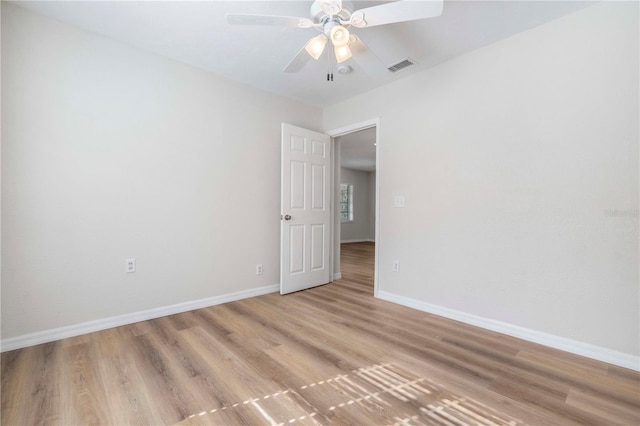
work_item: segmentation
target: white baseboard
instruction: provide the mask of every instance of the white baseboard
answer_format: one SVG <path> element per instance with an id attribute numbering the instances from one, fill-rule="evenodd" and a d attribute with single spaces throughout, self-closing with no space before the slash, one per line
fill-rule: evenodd
<path id="1" fill-rule="evenodd" d="M 337 273 L 334 273 L 333 278 L 334 280 L 338 280 L 342 278 L 342 276 L 341 272 Z"/>
<path id="2" fill-rule="evenodd" d="M 381 299 L 465 323 L 526 340 L 564 351 L 594 359 L 633 370 L 640 371 L 640 357 L 582 342 L 529 329 L 507 323 L 474 315 L 444 307 L 427 303 L 384 291 L 378 291 L 377 297 Z"/>
<path id="3" fill-rule="evenodd" d="M 351 243 L 370 242 L 375 242 L 375 239 L 369 238 L 365 239 L 357 239 L 345 240 L 341 240 L 341 244 L 347 243 Z"/>
<path id="4" fill-rule="evenodd" d="M 203 299 L 180 303 L 133 313 L 116 316 L 42 331 L 0 340 L 0 352 L 4 352 L 76 336 L 120 326 L 184 312 L 266 294 L 279 291 L 280 285 L 275 284 Z"/>

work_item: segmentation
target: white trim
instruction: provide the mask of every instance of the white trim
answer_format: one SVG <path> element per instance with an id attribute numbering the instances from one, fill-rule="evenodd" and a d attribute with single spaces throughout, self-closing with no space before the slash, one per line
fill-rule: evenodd
<path id="1" fill-rule="evenodd" d="M 330 136 L 330 163 L 331 167 L 330 174 L 330 200 L 329 207 L 331 212 L 330 223 L 330 235 L 329 242 L 330 246 L 329 267 L 330 282 L 333 282 L 336 278 L 334 276 L 337 262 L 339 265 L 339 256 L 336 252 L 336 229 L 340 229 L 340 227 L 337 223 L 337 217 L 339 214 L 336 210 L 335 202 L 336 180 L 335 164 L 337 155 L 335 139 Z M 281 249 L 281 256 L 282 254 L 282 247 Z M 336 257 L 338 258 L 336 262 Z"/>
<path id="2" fill-rule="evenodd" d="M 366 238 L 364 239 L 355 239 L 345 240 L 341 240 L 341 244 L 346 243 L 352 243 L 371 242 L 375 242 L 375 239 L 371 238 Z"/>
<path id="3" fill-rule="evenodd" d="M 550 347 L 601 361 L 633 370 L 640 371 L 640 357 L 620 352 L 594 345 L 558 336 L 553 335 L 495 320 L 474 315 L 444 307 L 427 303 L 384 291 L 379 291 L 377 297 L 381 299 L 406 306 L 440 316 L 519 338 Z"/>
<path id="4" fill-rule="evenodd" d="M 336 129 L 326 132 L 329 136 L 334 137 L 341 136 L 361 130 L 367 129 L 375 126 L 379 125 L 379 117 L 371 119 L 362 122 L 349 125 Z"/>
<path id="5" fill-rule="evenodd" d="M 334 273 L 333 278 L 334 280 L 338 280 L 342 279 L 342 275 L 341 272 L 337 272 L 339 273 Z"/>
<path id="6" fill-rule="evenodd" d="M 276 284 L 216 296 L 147 310 L 143 311 L 85 322 L 4 339 L 0 340 L 0 352 L 13 350 L 58 340 L 138 322 L 189 311 L 262 295 L 279 291 L 280 285 Z"/>

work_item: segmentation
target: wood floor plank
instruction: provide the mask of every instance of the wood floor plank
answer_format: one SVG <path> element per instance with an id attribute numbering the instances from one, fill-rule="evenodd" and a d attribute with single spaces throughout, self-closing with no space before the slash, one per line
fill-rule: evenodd
<path id="1" fill-rule="evenodd" d="M 76 414 L 78 423 L 83 424 L 100 424 L 102 420 L 108 418 L 109 414 L 105 412 L 105 408 L 106 395 L 103 381 L 100 375 L 99 364 L 93 342 L 88 342 L 70 346 L 63 349 L 68 357 L 69 366 L 70 366 L 73 401 L 72 405 L 76 407 Z M 62 389 L 63 393 L 68 393 L 70 389 Z"/>
<path id="2" fill-rule="evenodd" d="M 34 353 L 34 358 L 30 367 L 33 374 L 31 377 L 31 405 L 25 409 L 29 412 L 30 420 L 32 424 L 43 425 L 55 423 L 59 423 L 63 417 L 62 412 L 62 397 L 59 391 L 58 385 L 61 378 L 61 370 L 57 368 L 62 357 L 61 350 L 62 345 L 58 342 L 52 342 L 38 346 Z"/>
<path id="3" fill-rule="evenodd" d="M 103 359 L 100 363 L 100 372 L 105 392 L 108 396 L 104 401 L 107 411 L 106 416 L 99 424 L 111 423 L 124 425 L 149 423 L 156 424 L 162 424 L 162 418 L 155 408 L 155 404 L 150 397 L 152 393 L 147 391 L 144 380 L 139 371 L 126 354 Z"/>
<path id="4" fill-rule="evenodd" d="M 6 425 L 55 425 L 88 424 L 120 425 L 161 424 L 204 425 L 379 425 L 527 425 L 609 424 L 636 425 L 640 422 L 640 377 L 639 373 L 373 298 L 374 243 L 342 244 L 342 279 L 327 285 L 284 296 L 275 293 L 147 321 L 1 354 L 1 424 Z"/>
<path id="5" fill-rule="evenodd" d="M 577 391 L 572 390 L 569 394 L 566 403 L 571 406 L 593 414 L 612 424 L 636 425 L 640 424 L 640 413 L 632 408 L 623 407 L 608 400 Z"/>
<path id="6" fill-rule="evenodd" d="M 516 358 L 527 360 L 532 369 L 537 369 L 538 373 L 544 377 L 556 376 L 556 380 L 572 385 L 572 388 L 578 391 L 595 395 L 599 395 L 599 399 L 612 399 L 616 400 L 618 404 L 624 404 L 632 407 L 638 405 L 638 388 L 637 383 L 626 383 L 623 381 L 613 379 L 606 374 L 606 369 L 593 370 L 584 368 L 563 360 L 529 353 L 525 351 L 521 351 Z"/>

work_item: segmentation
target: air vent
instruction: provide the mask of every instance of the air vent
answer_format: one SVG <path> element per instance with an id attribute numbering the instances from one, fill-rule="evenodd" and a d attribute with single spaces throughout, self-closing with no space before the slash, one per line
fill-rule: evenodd
<path id="1" fill-rule="evenodd" d="M 395 64 L 388 67 L 388 70 L 392 72 L 396 72 L 416 64 L 413 60 L 407 58 Z"/>

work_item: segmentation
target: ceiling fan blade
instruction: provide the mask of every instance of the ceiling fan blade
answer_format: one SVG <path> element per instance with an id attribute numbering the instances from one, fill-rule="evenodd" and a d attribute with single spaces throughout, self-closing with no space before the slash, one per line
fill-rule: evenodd
<path id="1" fill-rule="evenodd" d="M 321 0 L 321 4 L 322 10 L 326 13 L 330 15 L 335 15 L 339 13 L 342 9 L 342 0 Z"/>
<path id="2" fill-rule="evenodd" d="M 441 15 L 443 10 L 443 0 L 429 0 L 425 1 L 405 0 L 401 0 L 354 11 L 351 17 L 351 25 L 358 27 L 369 27 L 387 24 L 435 17 Z"/>
<path id="3" fill-rule="evenodd" d="M 359 37 L 352 35 L 353 39 L 349 46 L 353 54 L 352 59 L 357 62 L 360 67 L 369 75 L 372 77 L 380 77 L 384 75 L 388 72 L 387 68 L 380 60 L 365 44 Z"/>
<path id="4" fill-rule="evenodd" d="M 265 15 L 242 14 L 226 13 L 226 19 L 229 24 L 236 25 L 251 25 L 274 26 L 280 26 L 306 28 L 312 27 L 316 24 L 311 19 L 305 18 L 285 16 Z"/>
<path id="5" fill-rule="evenodd" d="M 311 57 L 306 50 L 304 46 L 298 53 L 291 61 L 284 70 L 284 72 L 291 73 L 295 73 L 301 70 Z"/>

